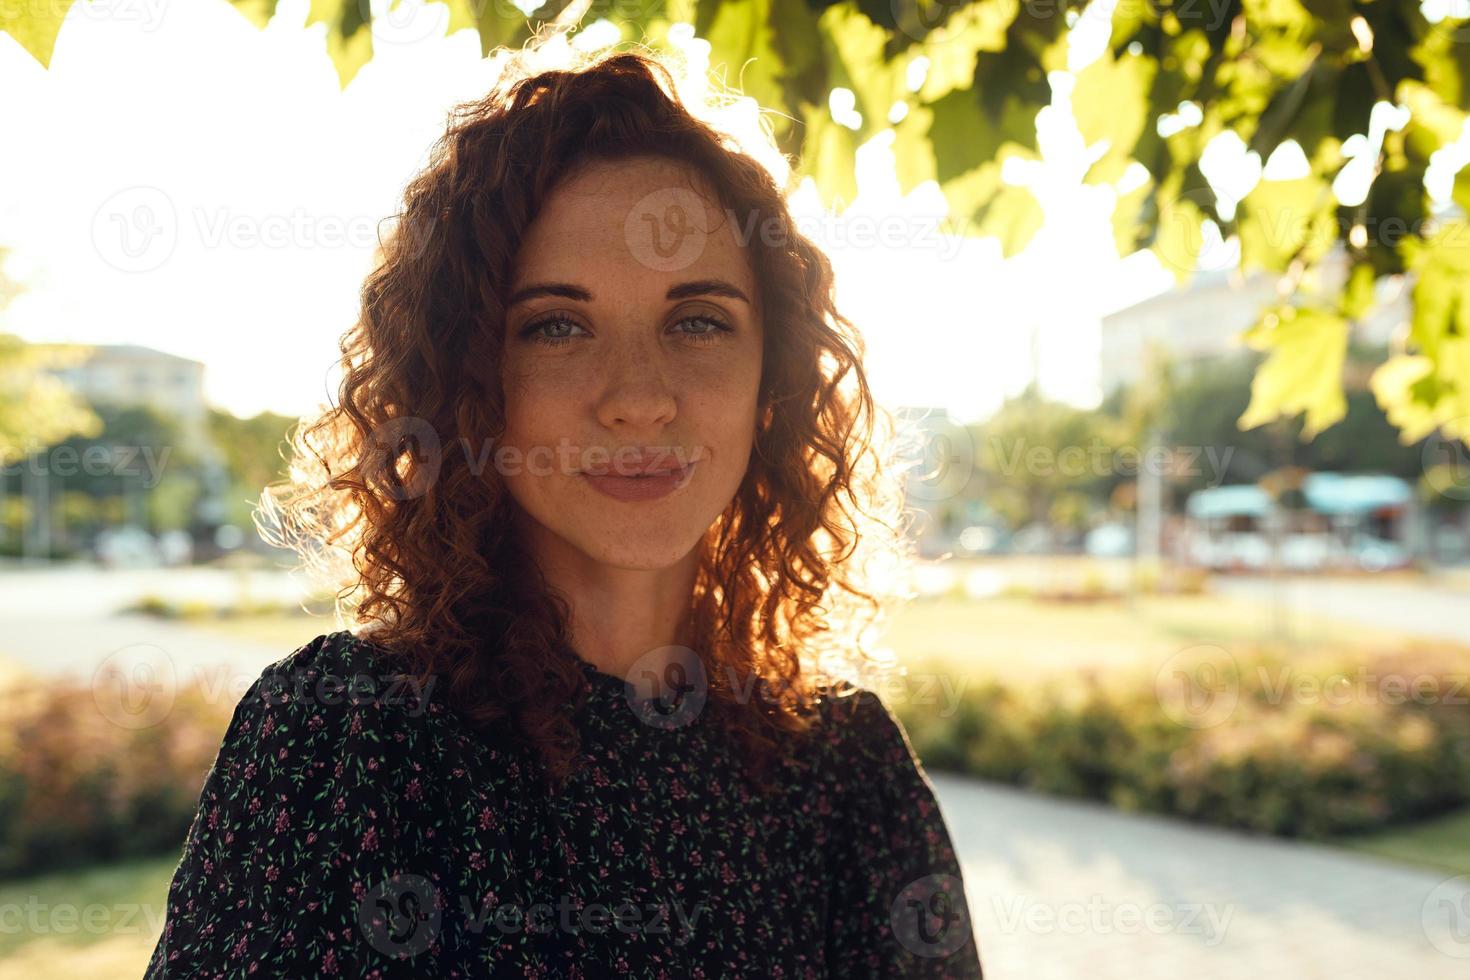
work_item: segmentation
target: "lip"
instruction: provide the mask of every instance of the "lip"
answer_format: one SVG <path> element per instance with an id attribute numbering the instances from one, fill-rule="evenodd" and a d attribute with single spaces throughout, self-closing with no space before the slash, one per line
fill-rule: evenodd
<path id="1" fill-rule="evenodd" d="M 644 477 L 667 474 L 676 474 L 686 471 L 695 460 L 690 459 L 690 464 L 680 465 L 680 460 L 689 457 L 681 451 L 661 450 L 647 450 L 636 453 L 626 450 L 618 450 L 612 462 L 587 467 L 582 471 L 588 476 Z"/>
<path id="2" fill-rule="evenodd" d="M 592 487 L 606 496 L 625 502 L 640 502 L 660 499 L 685 486 L 698 463 L 692 462 L 684 466 L 674 469 L 660 468 L 660 472 L 642 476 L 624 476 L 596 473 L 585 471 L 580 474 Z"/>

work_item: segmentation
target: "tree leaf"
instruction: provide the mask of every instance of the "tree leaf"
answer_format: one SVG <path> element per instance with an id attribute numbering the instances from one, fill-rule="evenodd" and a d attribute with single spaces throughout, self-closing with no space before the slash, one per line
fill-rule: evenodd
<path id="1" fill-rule="evenodd" d="M 1107 151 L 1089 170 L 1087 178 L 1090 183 L 1111 183 L 1119 177 L 1133 156 L 1133 152 L 1146 124 L 1152 122 L 1148 115 L 1148 95 L 1158 64 L 1153 58 L 1129 54 L 1117 58 L 1105 53 L 1079 73 L 1071 98 L 1073 113 L 1084 140 L 1090 146 L 1106 140 Z"/>
<path id="2" fill-rule="evenodd" d="M 71 0 L 55 0 L 44 3 L 12 3 L 0 4 L 0 29 L 7 33 L 44 66 L 49 65 L 59 31 L 71 4 Z"/>
<path id="3" fill-rule="evenodd" d="M 976 213 L 976 229 L 979 234 L 999 238 L 1004 257 L 1010 258 L 1022 251 L 1042 225 L 1044 216 L 1041 206 L 1028 188 L 1002 183 L 997 191 Z"/>
<path id="4" fill-rule="evenodd" d="M 1375 302 L 1375 287 L 1377 278 L 1371 265 L 1365 262 L 1356 262 L 1352 267 L 1345 285 L 1339 307 L 1343 316 L 1350 321 L 1357 321 L 1368 315 L 1372 310 Z"/>
<path id="5" fill-rule="evenodd" d="M 1413 241 L 1407 249 L 1409 267 L 1415 278 L 1411 296 L 1413 304 L 1409 341 L 1421 352 L 1436 362 L 1440 355 L 1440 347 L 1452 333 L 1462 337 L 1470 336 L 1470 224 L 1464 221 L 1447 222 L 1426 242 Z"/>
<path id="6" fill-rule="evenodd" d="M 1347 322 L 1335 310 L 1278 305 L 1267 310 L 1256 324 L 1245 332 L 1244 339 L 1252 348 L 1269 352 L 1252 381 L 1250 403 L 1237 424 L 1247 430 L 1279 418 L 1306 412 L 1302 438 L 1309 439 L 1345 416 L 1346 406 L 1341 379 L 1349 331 Z"/>
<path id="7" fill-rule="evenodd" d="M 1240 203 L 1238 223 L 1241 245 L 1241 263 L 1243 270 L 1256 267 L 1283 273 L 1295 258 L 1313 264 L 1324 255 L 1338 238 L 1336 219 L 1336 202 L 1328 182 L 1314 174 L 1297 179 L 1260 181 Z"/>
<path id="8" fill-rule="evenodd" d="M 371 26 L 362 7 L 354 0 L 311 0 L 306 21 L 308 25 L 323 23 L 327 26 L 327 51 L 338 73 L 340 84 L 345 88 L 361 67 L 371 60 L 373 53 Z"/>

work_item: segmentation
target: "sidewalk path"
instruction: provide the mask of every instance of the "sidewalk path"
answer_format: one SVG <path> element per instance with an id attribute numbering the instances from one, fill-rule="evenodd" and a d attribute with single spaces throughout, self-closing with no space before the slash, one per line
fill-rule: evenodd
<path id="1" fill-rule="evenodd" d="M 115 653 L 144 662 L 166 664 L 182 683 L 207 675 L 206 684 L 233 684 L 241 694 L 266 666 L 293 652 L 290 646 L 259 642 L 175 620 L 122 611 L 145 595 L 225 605 L 246 600 L 289 604 L 300 600 L 297 581 L 285 573 L 262 571 L 243 572 L 213 569 L 138 569 L 106 572 L 77 564 L 31 570 L 0 568 L 0 655 L 44 676 L 71 675 L 90 681 L 99 666 Z M 301 643 L 315 636 L 316 622 L 304 620 Z"/>
<path id="2" fill-rule="evenodd" d="M 1247 598 L 1268 604 L 1275 596 L 1287 610 L 1302 610 L 1342 620 L 1434 638 L 1470 643 L 1470 616 L 1465 615 L 1470 599 L 1463 591 L 1444 585 L 1365 580 L 1353 581 L 1305 576 L 1283 576 L 1276 582 L 1265 576 L 1219 576 L 1212 578 L 1210 589 L 1217 594 Z"/>
<path id="3" fill-rule="evenodd" d="M 1354 980 L 1463 980 L 1470 975 L 1470 880 L 1403 866 L 1318 845 L 1241 834 L 1159 817 L 1123 813 L 1092 802 L 1059 799 L 941 773 L 929 773 L 962 862 L 970 910 L 987 980 L 1181 980 Z"/>
<path id="4" fill-rule="evenodd" d="M 127 614 L 103 617 L 83 616 L 67 619 L 10 619 L 0 634 L 0 655 L 42 676 L 70 676 L 90 683 L 99 667 L 114 656 L 170 669 L 181 686 L 200 681 L 210 690 L 223 690 L 221 684 L 231 685 L 239 697 L 267 666 L 290 654 L 293 648 L 257 642 L 148 615 Z M 303 627 L 303 643 L 316 635 L 314 624 Z M 319 629 L 320 633 L 330 631 L 331 625 Z"/>

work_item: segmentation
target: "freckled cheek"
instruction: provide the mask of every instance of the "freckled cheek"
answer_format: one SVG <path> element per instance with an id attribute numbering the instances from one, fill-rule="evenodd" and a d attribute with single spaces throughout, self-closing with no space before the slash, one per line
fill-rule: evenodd
<path id="1" fill-rule="evenodd" d="M 559 437 L 569 437 L 578 430 L 576 416 L 587 388 L 563 371 L 508 366 L 503 376 L 503 388 L 506 418 L 506 431 L 502 443 L 524 450 L 536 445 L 555 445 Z"/>
<path id="2" fill-rule="evenodd" d="M 743 467 L 754 438 L 757 416 L 756 386 L 759 378 L 714 381 L 689 389 L 681 401 L 683 412 L 694 425 L 699 437 L 719 459 L 721 466 Z"/>

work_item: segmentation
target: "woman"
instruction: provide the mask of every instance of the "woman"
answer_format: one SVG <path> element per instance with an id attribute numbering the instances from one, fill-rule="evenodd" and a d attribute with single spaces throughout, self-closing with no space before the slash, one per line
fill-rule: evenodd
<path id="1" fill-rule="evenodd" d="M 344 339 L 340 402 L 295 435 L 294 480 L 266 493 L 266 532 L 317 562 L 348 559 L 349 601 L 365 629 L 322 634 L 265 671 L 237 705 L 187 838 L 148 977 L 818 976 L 981 976 L 958 864 L 932 790 L 899 723 L 872 691 L 840 679 L 869 665 L 862 640 L 892 597 L 905 551 L 894 469 L 882 455 L 856 335 L 833 307 L 831 265 L 795 229 L 773 176 L 678 100 L 669 70 L 644 54 L 622 52 L 567 70 L 521 75 L 455 114 L 427 169 L 407 187 L 402 219 L 363 290 L 360 320 Z"/>

